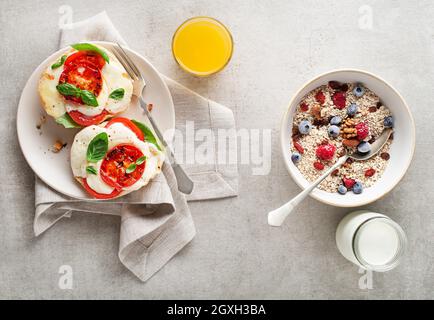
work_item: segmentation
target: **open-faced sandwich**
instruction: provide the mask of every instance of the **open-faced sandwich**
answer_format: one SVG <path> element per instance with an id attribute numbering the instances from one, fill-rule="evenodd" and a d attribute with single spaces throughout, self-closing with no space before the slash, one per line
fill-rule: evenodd
<path id="1" fill-rule="evenodd" d="M 151 130 L 143 124 L 134 120 L 118 117 L 98 125 L 93 125 L 83 129 L 75 136 L 71 149 L 71 164 L 74 177 L 78 180 L 90 195 L 99 199 L 109 199 L 121 196 L 136 190 L 148 184 L 150 180 L 160 173 L 164 160 L 164 156 Z"/>
<path id="2" fill-rule="evenodd" d="M 96 125 L 126 110 L 131 100 L 133 89 L 133 82 L 124 68 L 112 53 L 103 47 L 88 43 L 71 44 L 71 49 L 51 64 L 42 74 L 38 89 L 43 107 L 50 116 L 54 117 L 56 121 L 68 128 Z"/>

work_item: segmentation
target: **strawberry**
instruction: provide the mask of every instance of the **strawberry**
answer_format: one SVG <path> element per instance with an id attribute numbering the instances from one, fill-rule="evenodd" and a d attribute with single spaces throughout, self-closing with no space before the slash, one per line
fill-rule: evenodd
<path id="1" fill-rule="evenodd" d="M 357 131 L 357 136 L 358 140 L 362 140 L 366 138 L 369 134 L 369 129 L 368 125 L 364 122 L 359 122 L 355 127 Z"/>
<path id="2" fill-rule="evenodd" d="M 351 189 L 354 185 L 357 182 L 353 179 L 351 179 L 349 178 L 343 177 L 343 183 L 347 189 Z"/>
<path id="3" fill-rule="evenodd" d="M 318 91 L 315 96 L 316 101 L 321 104 L 321 105 L 325 103 L 325 96 L 323 92 L 322 91 Z"/>
<path id="4" fill-rule="evenodd" d="M 371 168 L 369 170 L 368 168 L 365 172 L 365 177 L 370 177 L 374 175 L 376 171 L 375 169 Z"/>
<path id="5" fill-rule="evenodd" d="M 324 160 L 328 160 L 332 159 L 336 150 L 336 148 L 334 145 L 330 144 L 321 144 L 316 150 L 316 155 L 319 159 Z"/>
<path id="6" fill-rule="evenodd" d="M 309 110 L 309 106 L 304 102 L 303 101 L 300 105 L 300 110 L 304 112 L 307 112 Z"/>
<path id="7" fill-rule="evenodd" d="M 337 91 L 339 92 L 335 92 L 332 97 L 333 102 L 336 107 L 341 110 L 341 109 L 345 108 L 346 102 L 346 94 L 345 92 Z"/>
<path id="8" fill-rule="evenodd" d="M 324 168 L 324 166 L 321 162 L 317 161 L 313 164 L 315 168 L 315 169 L 319 170 L 323 170 Z"/>

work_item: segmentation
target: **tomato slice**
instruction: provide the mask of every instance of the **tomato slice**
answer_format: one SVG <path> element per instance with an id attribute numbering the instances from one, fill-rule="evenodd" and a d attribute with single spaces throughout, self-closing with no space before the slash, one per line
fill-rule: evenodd
<path id="1" fill-rule="evenodd" d="M 120 144 L 111 149 L 101 163 L 100 172 L 103 181 L 110 186 L 120 190 L 123 188 L 131 186 L 139 180 L 143 174 L 146 161 L 139 165 L 136 164 L 136 169 L 130 173 L 126 173 L 127 168 L 135 163 L 139 158 L 143 157 L 143 154 L 140 149 L 132 145 Z"/>
<path id="2" fill-rule="evenodd" d="M 87 90 L 91 92 L 96 96 L 98 96 L 102 88 L 102 79 L 101 70 L 105 63 L 105 60 L 98 54 L 88 51 L 78 51 L 67 58 L 64 64 L 64 69 L 59 79 L 59 84 L 64 83 L 70 83 L 83 90 Z M 65 99 L 81 104 L 83 104 L 81 97 L 69 96 L 65 96 Z"/>
<path id="3" fill-rule="evenodd" d="M 89 116 L 85 115 L 79 111 L 77 110 L 73 110 L 68 112 L 68 113 L 74 121 L 78 124 L 82 126 L 86 126 L 95 125 L 100 123 L 104 121 L 105 117 L 109 114 L 108 111 L 104 110 L 99 114 L 94 116 Z"/>
<path id="4" fill-rule="evenodd" d="M 144 133 L 130 120 L 126 118 L 122 117 L 117 117 L 112 119 L 106 124 L 106 128 L 110 127 L 112 124 L 117 123 L 121 123 L 135 133 L 138 139 L 142 141 L 144 141 Z"/>
<path id="5" fill-rule="evenodd" d="M 110 199 L 115 197 L 119 195 L 122 191 L 123 190 L 120 190 L 114 189 L 112 193 L 108 194 L 102 194 L 97 192 L 90 187 L 87 183 L 86 178 L 83 178 L 82 180 L 85 190 L 92 196 L 98 199 Z"/>
<path id="6" fill-rule="evenodd" d="M 105 61 L 102 56 L 94 52 L 88 51 L 79 51 L 72 54 L 66 59 L 64 63 L 64 67 L 68 67 L 75 64 L 76 65 L 85 63 L 90 64 L 92 64 L 95 68 L 100 69 L 102 69 L 105 64 Z"/>
<path id="7" fill-rule="evenodd" d="M 59 79 L 59 84 L 66 83 L 72 84 L 81 89 L 89 91 L 97 97 L 101 91 L 103 82 L 102 79 L 101 71 L 92 64 L 80 63 L 82 64 L 72 64 L 67 67 L 65 67 Z M 83 104 L 82 98 L 70 95 L 72 96 L 64 96 L 65 99 L 73 101 L 80 104 Z"/>

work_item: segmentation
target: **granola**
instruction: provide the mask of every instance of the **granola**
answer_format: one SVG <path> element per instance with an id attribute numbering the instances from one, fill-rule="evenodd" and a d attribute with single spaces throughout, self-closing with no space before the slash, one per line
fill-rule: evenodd
<path id="1" fill-rule="evenodd" d="M 369 152 L 370 146 L 381 134 L 385 127 L 393 127 L 393 120 L 390 110 L 382 104 L 379 97 L 369 89 L 358 83 L 340 83 L 336 81 L 332 81 L 309 92 L 300 102 L 293 117 L 293 125 L 291 151 L 293 161 L 306 179 L 312 182 L 335 163 L 340 156 L 344 155 L 346 147 L 350 151 Z M 382 176 L 390 157 L 389 151 L 393 136 L 376 156 L 364 161 L 354 161 L 350 159 L 342 166 L 326 178 L 318 187 L 324 191 L 345 194 L 349 189 L 356 193 L 361 193 L 363 189 L 371 186 Z"/>

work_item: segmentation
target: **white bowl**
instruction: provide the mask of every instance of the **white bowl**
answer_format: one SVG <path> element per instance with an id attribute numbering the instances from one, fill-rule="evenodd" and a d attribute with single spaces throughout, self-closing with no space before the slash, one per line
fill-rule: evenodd
<path id="1" fill-rule="evenodd" d="M 292 99 L 287 110 L 284 115 L 281 126 L 281 146 L 285 163 L 289 172 L 296 183 L 302 188 L 306 188 L 310 183 L 306 180 L 298 169 L 291 160 L 291 152 L 290 148 L 292 137 L 292 128 L 293 116 L 297 106 L 303 97 L 312 90 L 333 80 L 341 82 L 360 82 L 377 94 L 384 105 L 389 108 L 394 118 L 394 139 L 391 145 L 389 162 L 382 176 L 373 186 L 364 189 L 362 194 L 358 194 L 348 193 L 344 195 L 326 192 L 317 188 L 310 193 L 312 197 L 324 203 L 341 207 L 350 207 L 361 206 L 372 202 L 382 197 L 394 188 L 403 177 L 409 166 L 413 156 L 415 145 L 415 129 L 413 117 L 408 106 L 400 94 L 389 84 L 379 77 L 365 71 L 349 69 L 342 69 L 325 73 L 316 77 L 305 84 L 295 95 Z"/>

